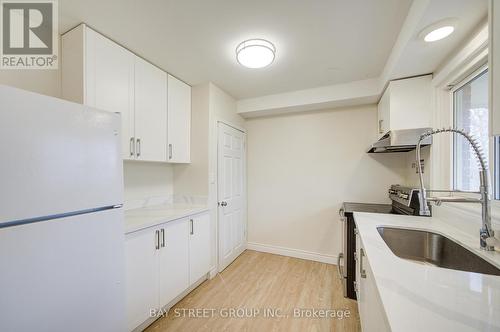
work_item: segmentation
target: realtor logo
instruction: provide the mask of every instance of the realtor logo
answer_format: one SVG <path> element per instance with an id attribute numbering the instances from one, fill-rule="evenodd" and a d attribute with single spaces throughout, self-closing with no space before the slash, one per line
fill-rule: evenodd
<path id="1" fill-rule="evenodd" d="M 57 69 L 57 53 L 58 49 L 57 22 L 57 0 L 33 0 L 29 1 L 17 0 L 0 0 L 0 16 L 2 20 L 1 29 L 1 51 L 0 68 L 5 69 Z"/>

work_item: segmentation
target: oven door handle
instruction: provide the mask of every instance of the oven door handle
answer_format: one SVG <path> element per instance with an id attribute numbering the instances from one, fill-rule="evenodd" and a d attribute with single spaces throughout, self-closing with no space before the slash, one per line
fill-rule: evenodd
<path id="1" fill-rule="evenodd" d="M 343 279 L 344 278 L 343 269 L 343 265 L 340 264 L 344 257 L 344 255 L 343 253 L 339 253 L 337 260 L 337 270 L 339 277 L 339 279 Z"/>

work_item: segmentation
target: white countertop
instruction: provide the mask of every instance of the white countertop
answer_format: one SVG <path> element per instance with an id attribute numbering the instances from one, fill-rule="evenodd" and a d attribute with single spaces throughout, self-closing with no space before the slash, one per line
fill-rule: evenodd
<path id="1" fill-rule="evenodd" d="M 479 250 L 479 229 L 477 234 L 468 234 L 436 218 L 417 217 L 385 214 L 359 213 L 355 212 L 354 217 L 375 281 L 388 321 L 393 331 L 500 331 L 500 276 L 485 275 L 442 268 L 421 264 L 400 258 L 393 254 L 377 231 L 377 226 L 388 226 L 427 230 L 444 235 L 462 245 L 496 266 L 500 266 L 500 252 L 487 252 Z"/>
<path id="2" fill-rule="evenodd" d="M 154 226 L 178 219 L 184 218 L 196 214 L 208 211 L 208 207 L 204 205 L 182 204 L 171 203 L 167 204 L 155 205 L 125 211 L 125 234 L 130 233 L 145 228 Z"/>

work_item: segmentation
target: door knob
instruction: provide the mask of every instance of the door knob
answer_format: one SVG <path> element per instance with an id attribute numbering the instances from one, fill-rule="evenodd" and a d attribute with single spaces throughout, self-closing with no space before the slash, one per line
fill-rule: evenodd
<path id="1" fill-rule="evenodd" d="M 227 202 L 223 201 L 219 204 L 224 207 L 227 206 Z"/>

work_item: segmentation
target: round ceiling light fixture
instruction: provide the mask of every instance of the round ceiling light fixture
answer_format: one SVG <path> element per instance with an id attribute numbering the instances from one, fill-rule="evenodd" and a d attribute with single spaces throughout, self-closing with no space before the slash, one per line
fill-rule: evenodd
<path id="1" fill-rule="evenodd" d="M 268 66 L 274 61 L 276 50 L 275 46 L 270 42 L 266 40 L 262 39 L 250 39 L 240 43 L 236 49 L 236 58 L 239 64 L 248 68 L 256 69 L 257 68 L 263 68 Z"/>
<path id="2" fill-rule="evenodd" d="M 422 30 L 418 36 L 426 42 L 434 42 L 445 38 L 452 34 L 455 30 L 457 25 L 457 19 L 451 18 L 439 21 L 429 26 Z"/>

